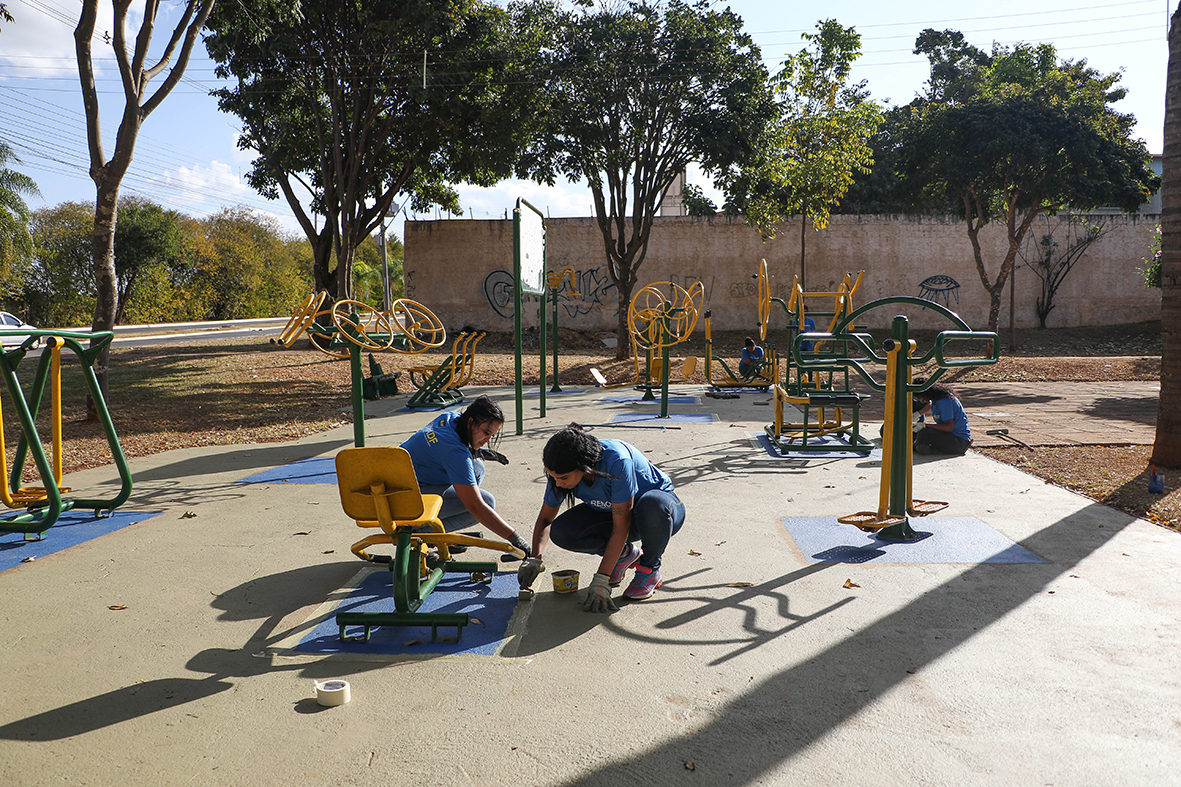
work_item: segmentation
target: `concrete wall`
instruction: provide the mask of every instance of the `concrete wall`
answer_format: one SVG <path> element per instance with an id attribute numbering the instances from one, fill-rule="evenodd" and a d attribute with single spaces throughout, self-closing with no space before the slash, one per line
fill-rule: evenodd
<path id="1" fill-rule="evenodd" d="M 951 276 L 960 287 L 940 297 L 973 328 L 986 328 L 989 300 L 978 275 L 963 221 L 951 217 L 838 215 L 822 231 L 806 231 L 806 280 L 808 291 L 833 291 L 846 273 L 866 272 L 854 305 L 891 295 L 920 295 L 920 283 L 932 275 Z M 714 330 L 755 330 L 757 306 L 756 272 L 759 259 L 767 259 L 774 295 L 787 298 L 800 263 L 800 221 L 784 222 L 776 239 L 765 243 L 740 218 L 718 217 L 657 217 L 637 287 L 668 280 L 686 286 L 698 280 L 705 285 L 705 308 L 712 309 Z M 406 295 L 428 306 L 451 330 L 469 324 L 481 329 L 506 330 L 512 327 L 513 222 L 509 221 L 449 220 L 405 222 Z M 1101 217 L 1117 227 L 1089 248 L 1056 294 L 1048 327 L 1069 327 L 1135 322 L 1159 319 L 1160 291 L 1145 289 L 1140 272 L 1160 216 L 1137 214 Z M 575 269 L 579 298 L 561 297 L 560 326 L 587 330 L 614 330 L 617 296 L 606 270 L 601 234 L 592 218 L 547 219 L 547 270 Z M 1016 326 L 1035 327 L 1040 281 L 1031 269 L 1016 268 Z M 887 327 L 896 313 L 908 313 L 915 328 L 946 327 L 946 321 L 929 311 L 887 307 L 865 316 L 868 327 Z M 994 278 L 1007 245 L 1003 226 L 989 226 L 980 234 L 990 278 Z M 525 325 L 537 325 L 535 296 L 524 308 Z M 1009 325 L 1009 291 L 1002 298 L 1001 329 Z M 786 324 L 779 306 L 772 305 L 772 328 Z M 809 310 L 831 310 L 832 298 L 808 303 Z M 1065 247 L 1065 227 L 1055 235 Z M 1034 233 L 1044 235 L 1046 225 L 1040 223 Z"/>

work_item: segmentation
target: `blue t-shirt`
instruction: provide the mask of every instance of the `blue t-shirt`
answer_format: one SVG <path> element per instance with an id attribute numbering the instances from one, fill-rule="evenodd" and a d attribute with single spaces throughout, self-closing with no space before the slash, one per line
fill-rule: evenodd
<path id="1" fill-rule="evenodd" d="M 411 454 L 416 475 L 421 486 L 458 484 L 477 485 L 471 450 L 461 439 L 455 427 L 461 413 L 448 412 L 441 415 L 430 424 L 417 432 L 400 445 Z"/>
<path id="2" fill-rule="evenodd" d="M 586 477 L 572 490 L 576 498 L 598 509 L 610 510 L 613 503 L 625 503 L 648 491 L 659 489 L 670 493 L 674 491 L 673 484 L 667 475 L 648 461 L 638 449 L 626 442 L 605 438 L 601 442 L 604 454 L 594 468 L 593 483 L 588 484 Z M 551 483 L 546 486 L 544 504 L 558 509 L 564 499 L 561 491 Z"/>
<path id="3" fill-rule="evenodd" d="M 953 423 L 952 435 L 971 442 L 971 435 L 967 417 L 963 407 L 959 400 L 951 396 L 931 401 L 931 412 L 935 423 L 945 423 L 949 421 Z"/>
<path id="4" fill-rule="evenodd" d="M 764 357 L 764 349 L 756 345 L 753 349 L 744 347 L 741 352 L 740 362 L 749 364 L 762 361 Z"/>

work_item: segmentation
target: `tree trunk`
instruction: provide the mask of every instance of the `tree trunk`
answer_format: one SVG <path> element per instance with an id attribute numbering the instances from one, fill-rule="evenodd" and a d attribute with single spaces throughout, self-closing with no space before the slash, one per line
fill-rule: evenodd
<path id="1" fill-rule="evenodd" d="M 808 222 L 808 216 L 801 214 L 800 256 L 800 286 L 803 291 L 807 292 L 805 273 L 806 273 L 806 230 Z"/>
<path id="2" fill-rule="evenodd" d="M 1161 242 L 1162 338 L 1161 387 L 1152 462 L 1160 466 L 1181 469 L 1181 4 L 1172 16 L 1169 34 L 1169 56 L 1167 76 L 1162 189 Z"/>
<path id="3" fill-rule="evenodd" d="M 92 233 L 92 251 L 93 269 L 96 285 L 96 304 L 91 329 L 93 333 L 113 330 L 118 309 L 118 291 L 115 265 L 114 244 L 117 216 L 117 204 L 121 174 L 117 177 L 101 176 L 96 179 L 95 221 Z M 93 368 L 104 399 L 108 398 L 109 386 L 109 345 L 94 359 Z M 87 397 L 87 421 L 98 421 L 98 412 L 93 397 Z"/>
<path id="4" fill-rule="evenodd" d="M 624 281 L 616 284 L 618 298 L 617 331 L 616 360 L 623 360 L 631 357 L 631 335 L 628 322 L 628 315 L 632 298 L 632 286 Z"/>

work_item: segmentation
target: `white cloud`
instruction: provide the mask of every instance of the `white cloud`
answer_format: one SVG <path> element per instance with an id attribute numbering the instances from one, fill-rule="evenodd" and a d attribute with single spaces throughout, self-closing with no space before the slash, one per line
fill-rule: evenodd
<path id="1" fill-rule="evenodd" d="M 206 213 L 238 198 L 243 199 L 257 199 L 255 192 L 240 181 L 236 169 L 218 160 L 213 160 L 207 165 L 195 164 L 191 167 L 184 166 L 163 172 L 160 176 L 148 179 L 151 185 L 170 194 L 170 200 L 190 206 L 196 212 Z"/>

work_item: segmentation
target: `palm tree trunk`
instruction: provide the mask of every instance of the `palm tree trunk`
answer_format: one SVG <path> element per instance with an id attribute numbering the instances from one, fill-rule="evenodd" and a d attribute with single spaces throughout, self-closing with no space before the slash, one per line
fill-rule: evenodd
<path id="1" fill-rule="evenodd" d="M 1161 286 L 1162 290 L 1162 351 L 1160 399 L 1152 461 L 1158 465 L 1174 468 L 1181 467 L 1181 4 L 1172 17 L 1169 35 L 1169 56 L 1167 77 L 1163 159 L 1162 204 Z"/>

